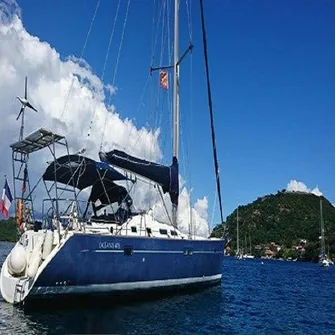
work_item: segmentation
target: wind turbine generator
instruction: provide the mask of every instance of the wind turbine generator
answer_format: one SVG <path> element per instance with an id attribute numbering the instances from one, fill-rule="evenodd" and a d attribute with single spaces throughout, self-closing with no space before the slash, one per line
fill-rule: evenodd
<path id="1" fill-rule="evenodd" d="M 17 98 L 21 103 L 21 108 L 19 113 L 16 119 L 17 120 L 21 117 L 21 125 L 19 137 L 19 141 L 23 139 L 24 121 L 24 116 L 25 108 L 27 107 L 35 111 L 36 112 L 38 112 L 36 108 L 32 106 L 28 100 L 27 99 L 27 77 L 25 77 L 25 89 L 24 98 L 17 96 Z"/>

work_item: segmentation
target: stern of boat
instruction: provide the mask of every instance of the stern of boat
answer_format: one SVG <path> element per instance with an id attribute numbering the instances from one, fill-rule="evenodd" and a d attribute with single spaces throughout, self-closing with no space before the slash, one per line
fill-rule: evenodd
<path id="1" fill-rule="evenodd" d="M 36 280 L 46 266 L 57 252 L 56 247 L 59 243 L 57 234 L 50 230 L 42 230 L 38 231 L 27 231 L 23 233 L 19 240 L 12 249 L 2 265 L 0 277 L 0 291 L 3 298 L 6 302 L 13 304 L 21 304 L 29 294 Z"/>

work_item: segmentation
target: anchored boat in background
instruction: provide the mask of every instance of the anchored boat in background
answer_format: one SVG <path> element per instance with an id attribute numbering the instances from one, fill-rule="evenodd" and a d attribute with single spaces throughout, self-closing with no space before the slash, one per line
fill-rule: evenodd
<path id="1" fill-rule="evenodd" d="M 195 286 L 205 286 L 221 283 L 224 240 L 182 233 L 177 225 L 179 190 L 179 65 L 192 46 L 180 57 L 178 48 L 179 20 L 179 1 L 175 0 L 175 12 L 174 64 L 163 69 L 172 68 L 174 77 L 173 140 L 172 164 L 167 166 L 134 157 L 123 151 L 115 150 L 99 153 L 100 162 L 80 154 L 70 154 L 66 137 L 41 128 L 24 138 L 24 109 L 20 111 L 21 125 L 19 141 L 11 145 L 13 162 L 14 198 L 17 210 L 16 217 L 18 225 L 19 239 L 2 265 L 0 281 L 1 294 L 6 301 L 13 304 L 31 301 L 37 299 L 99 293 L 118 294 L 155 289 L 159 291 Z M 172 205 L 172 215 L 167 213 L 171 222 L 165 223 L 155 217 L 152 210 L 135 211 L 130 191 L 137 182 L 139 176 L 152 182 L 162 191 L 169 194 Z M 30 156 L 47 149 L 51 152 L 52 157 L 39 182 L 43 183 L 47 194 L 41 205 L 42 216 L 40 222 L 35 219 L 33 196 L 37 186 L 30 187 L 28 164 Z M 222 210 L 211 103 L 210 110 L 215 168 L 222 220 Z M 162 86 L 166 85 L 166 71 L 160 73 Z M 87 200 L 81 201 L 81 195 L 90 189 Z M 208 64 L 206 59 L 207 78 L 209 81 Z M 206 47 L 204 43 L 205 59 L 207 58 Z M 208 82 L 208 93 L 210 99 L 210 87 Z M 152 68 L 153 72 L 163 68 Z M 21 189 L 17 185 L 25 185 Z"/>
<path id="2" fill-rule="evenodd" d="M 325 234 L 324 236 L 325 230 L 324 226 L 323 213 L 322 204 L 322 200 L 320 197 L 320 229 L 321 233 L 320 240 L 321 247 L 319 257 L 319 262 L 320 266 L 325 267 L 329 267 L 330 263 L 330 261 L 326 253 L 325 242 Z"/>

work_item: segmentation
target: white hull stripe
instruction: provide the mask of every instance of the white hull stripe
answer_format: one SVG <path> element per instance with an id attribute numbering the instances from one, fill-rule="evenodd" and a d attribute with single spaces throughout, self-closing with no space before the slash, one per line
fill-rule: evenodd
<path id="1" fill-rule="evenodd" d="M 125 282 L 121 283 L 105 284 L 96 284 L 76 286 L 62 286 L 36 287 L 31 291 L 31 295 L 75 294 L 96 293 L 106 292 L 129 291 L 143 289 L 162 288 L 166 287 L 170 287 L 182 285 L 207 283 L 220 280 L 223 274 L 216 274 L 218 275 L 209 276 L 175 279 L 159 280 L 151 281 Z"/>
<path id="2" fill-rule="evenodd" d="M 184 252 L 185 251 L 175 250 L 177 251 L 167 250 L 133 250 L 133 253 L 141 254 L 145 253 L 150 254 L 183 254 Z M 100 253 L 123 253 L 124 251 L 125 250 L 121 250 L 117 249 L 118 250 L 112 249 L 98 249 L 93 251 L 93 252 Z M 220 251 L 193 251 L 193 254 L 216 254 L 221 253 Z M 80 252 L 88 252 L 88 250 L 83 250 Z"/>
<path id="3" fill-rule="evenodd" d="M 95 250 L 92 252 L 101 253 L 124 253 L 124 250 L 111 250 L 113 249 L 109 250 L 110 249 L 106 250 L 104 250 L 98 249 L 100 250 Z"/>

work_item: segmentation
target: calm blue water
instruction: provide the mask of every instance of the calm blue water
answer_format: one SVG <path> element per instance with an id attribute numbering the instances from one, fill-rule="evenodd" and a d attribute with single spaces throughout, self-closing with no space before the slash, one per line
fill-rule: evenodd
<path id="1" fill-rule="evenodd" d="M 223 261 L 223 285 L 190 295 L 177 296 L 140 303 L 130 303 L 120 306 L 109 306 L 89 308 L 76 307 L 64 309 L 24 311 L 7 304 L 0 297 L 0 334 L 151 334 L 335 334 L 335 265 L 325 270 L 316 264 L 293 262 L 270 261 L 250 260 L 240 261 L 227 257 Z M 0 265 L 11 248 L 11 243 L 0 243 Z"/>

